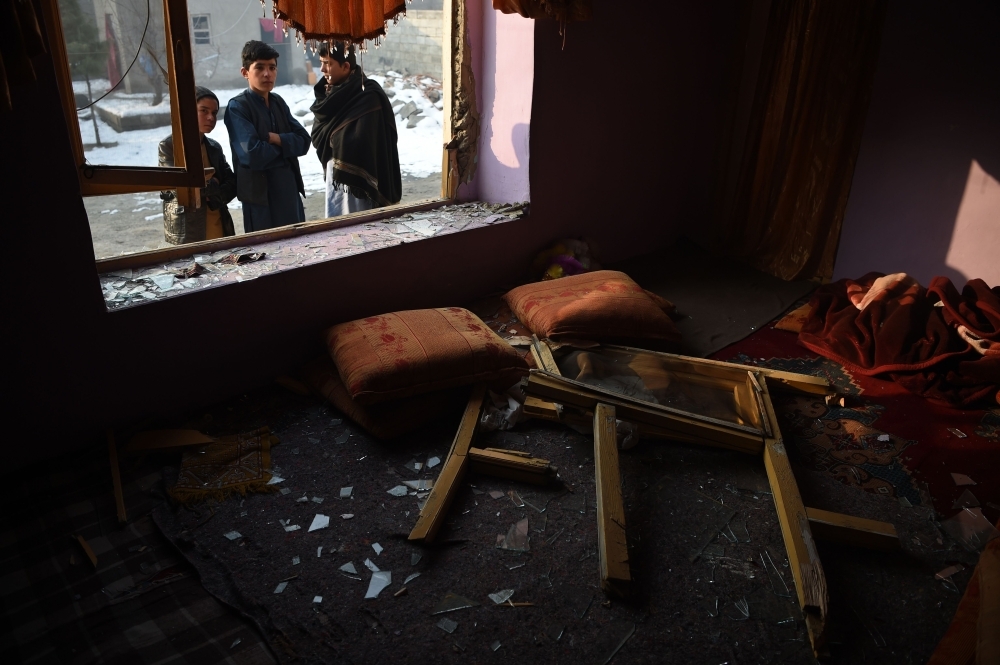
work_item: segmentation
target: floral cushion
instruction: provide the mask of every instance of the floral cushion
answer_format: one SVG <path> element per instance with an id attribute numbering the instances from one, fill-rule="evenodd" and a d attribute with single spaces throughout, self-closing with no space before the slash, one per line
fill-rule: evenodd
<path id="1" fill-rule="evenodd" d="M 370 317 L 334 326 L 326 332 L 328 349 L 346 389 L 357 403 L 364 405 L 480 382 L 488 383 L 494 390 L 504 390 L 527 374 L 528 366 L 518 353 L 474 314 L 463 308 L 446 308 L 404 311 Z"/>
<path id="2" fill-rule="evenodd" d="M 670 349 L 680 343 L 680 335 L 666 311 L 673 311 L 673 305 L 662 298 L 648 293 L 625 274 L 617 271 L 603 270 L 558 279 L 527 284 L 516 288 L 503 297 L 516 316 L 538 336 L 556 341 L 579 340 L 626 344 L 649 348 Z"/>

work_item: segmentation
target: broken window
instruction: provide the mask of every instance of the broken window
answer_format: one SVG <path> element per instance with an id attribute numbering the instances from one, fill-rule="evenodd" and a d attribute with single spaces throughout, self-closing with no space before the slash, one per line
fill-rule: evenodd
<path id="1" fill-rule="evenodd" d="M 224 119 L 227 102 L 248 87 L 241 73 L 241 49 L 249 39 L 264 41 L 278 52 L 278 74 L 274 91 L 286 102 L 293 117 L 310 133 L 313 128 L 314 86 L 323 79 L 316 42 L 305 42 L 273 16 L 270 0 L 264 3 L 263 16 L 255 7 L 223 0 L 53 0 L 47 7 L 46 23 L 57 61 L 63 60 L 59 78 L 97 262 L 127 254 L 150 252 L 147 263 L 158 260 L 155 252 L 189 241 L 166 232 L 164 215 L 170 216 L 169 204 L 196 209 L 202 206 L 201 190 L 214 172 L 203 162 L 194 88 L 201 85 L 215 93 L 220 105 L 216 127 L 206 136 L 218 143 L 229 166 L 234 167 L 229 135 Z M 369 79 L 384 89 L 394 113 L 403 205 L 442 199 L 442 146 L 445 132 L 444 63 L 450 60 L 452 20 L 446 20 L 442 1 L 427 0 L 387 27 L 387 35 L 377 49 L 371 44 L 356 53 L 356 61 Z M 326 219 L 326 175 L 313 146 L 298 159 L 305 192 L 302 200 L 306 222 Z M 241 202 L 235 197 L 226 205 L 237 237 L 245 233 Z M 161 166 L 160 143 L 171 137 L 175 166 Z"/>

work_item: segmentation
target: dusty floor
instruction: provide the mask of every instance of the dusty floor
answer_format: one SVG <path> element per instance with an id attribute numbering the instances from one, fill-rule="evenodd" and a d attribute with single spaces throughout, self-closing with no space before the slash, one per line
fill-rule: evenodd
<path id="1" fill-rule="evenodd" d="M 373 441 L 332 407 L 269 388 L 212 409 L 199 425 L 209 432 L 269 424 L 282 441 L 271 454 L 288 494 L 261 494 L 184 511 L 161 506 L 155 517 L 170 538 L 198 570 L 206 588 L 256 621 L 282 662 L 510 662 L 602 662 L 629 635 L 614 659 L 614 663 L 813 663 L 792 585 L 777 520 L 761 461 L 740 454 L 680 444 L 645 443 L 621 455 L 621 468 L 635 596 L 627 602 L 608 601 L 597 587 L 598 572 L 593 450 L 590 438 L 558 425 L 534 423 L 480 436 L 478 445 L 527 450 L 558 465 L 565 487 L 539 488 L 481 476 L 469 476 L 458 493 L 439 546 L 421 549 L 405 540 L 417 514 L 417 497 L 386 494 L 403 480 L 436 477 L 438 468 L 414 474 L 404 464 L 446 454 L 459 414 L 389 445 Z M 797 468 L 811 504 L 892 520 L 904 539 L 902 554 L 889 555 L 821 544 L 831 593 L 830 662 L 923 663 L 943 634 L 960 596 L 932 580 L 949 555 L 939 545 L 920 546 L 936 537 L 928 512 L 900 513 L 896 502 L 831 483 Z M 530 552 L 518 553 L 496 549 L 496 539 L 523 517 L 529 522 Z M 392 584 L 376 598 L 363 599 L 371 576 L 362 564 L 367 558 L 392 574 Z M 449 591 L 471 599 L 479 605 L 443 615 L 431 614 Z M 513 608 L 494 605 L 487 594 L 513 588 L 513 601 L 532 602 L 534 607 Z M 308 534 L 306 530 L 315 513 L 331 515 L 331 527 Z M 721 506 L 736 512 L 722 534 L 712 526 Z M 362 579 L 350 579 L 337 569 L 352 561 Z M 286 534 L 277 520 L 290 519 L 303 529 Z M 437 626 L 442 616 L 459 624 L 452 634 Z M 235 528 L 244 537 L 232 543 L 222 535 Z M 341 487 L 353 486 L 352 499 L 338 499 Z M 395 596 L 411 573 L 420 573 L 400 596 Z M 528 504 L 520 508 L 508 494 L 512 490 Z M 274 594 L 277 583 L 290 578 L 284 593 Z M 297 499 L 322 497 L 322 504 Z"/>
<path id="2" fill-rule="evenodd" d="M 162 205 L 157 192 L 93 197 L 87 197 L 83 199 L 89 219 L 96 258 L 105 258 L 125 253 L 170 246 L 164 240 L 162 214 Z M 441 177 L 440 173 L 421 178 L 404 176 L 402 203 L 440 198 Z M 322 193 L 313 193 L 304 199 L 306 219 L 310 221 L 324 218 L 324 197 Z M 242 211 L 234 208 L 231 212 L 237 234 L 243 234 Z"/>

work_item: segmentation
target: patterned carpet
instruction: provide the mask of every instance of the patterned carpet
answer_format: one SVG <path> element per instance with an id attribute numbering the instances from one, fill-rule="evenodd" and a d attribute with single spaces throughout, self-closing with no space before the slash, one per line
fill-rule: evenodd
<path id="1" fill-rule="evenodd" d="M 794 442 L 800 461 L 837 479 L 841 483 L 906 500 L 913 505 L 932 504 L 940 514 L 949 516 L 956 511 L 951 506 L 965 488 L 956 487 L 951 472 L 967 474 L 978 484 L 970 488 L 981 504 L 988 519 L 995 521 L 1000 514 L 1000 479 L 994 469 L 1000 468 L 1000 408 L 961 411 L 934 405 L 899 388 L 895 383 L 875 378 L 851 375 L 845 368 L 798 345 L 796 334 L 776 329 L 771 325 L 711 356 L 716 359 L 825 377 L 842 394 L 851 396 L 846 407 L 827 406 L 821 398 L 785 395 L 775 401 L 785 438 Z"/>

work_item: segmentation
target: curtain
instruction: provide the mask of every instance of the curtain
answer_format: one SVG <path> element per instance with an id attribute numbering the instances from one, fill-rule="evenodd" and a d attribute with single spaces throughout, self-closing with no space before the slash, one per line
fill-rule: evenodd
<path id="1" fill-rule="evenodd" d="M 364 40 L 380 40 L 385 34 L 385 24 L 406 10 L 406 0 L 274 0 L 274 15 L 299 32 L 304 39 L 339 40 L 357 44 Z"/>
<path id="2" fill-rule="evenodd" d="M 11 86 L 34 84 L 36 77 L 31 58 L 47 52 L 35 11 L 34 5 L 28 0 L 0 0 L 0 113 L 12 110 Z"/>
<path id="3" fill-rule="evenodd" d="M 719 248 L 763 271 L 787 280 L 802 279 L 830 280 L 833 271 L 835 256 L 873 83 L 887 0 L 773 0 L 771 7 L 749 125 L 741 154 L 728 154 L 723 161 L 723 172 L 737 174 L 719 187 L 715 213 Z M 729 149 L 735 152 L 738 141 L 732 141 Z"/>
<path id="4" fill-rule="evenodd" d="M 527 18 L 552 18 L 561 22 L 590 20 L 592 11 L 592 0 L 493 0 L 493 8 L 507 14 L 516 13 Z"/>

